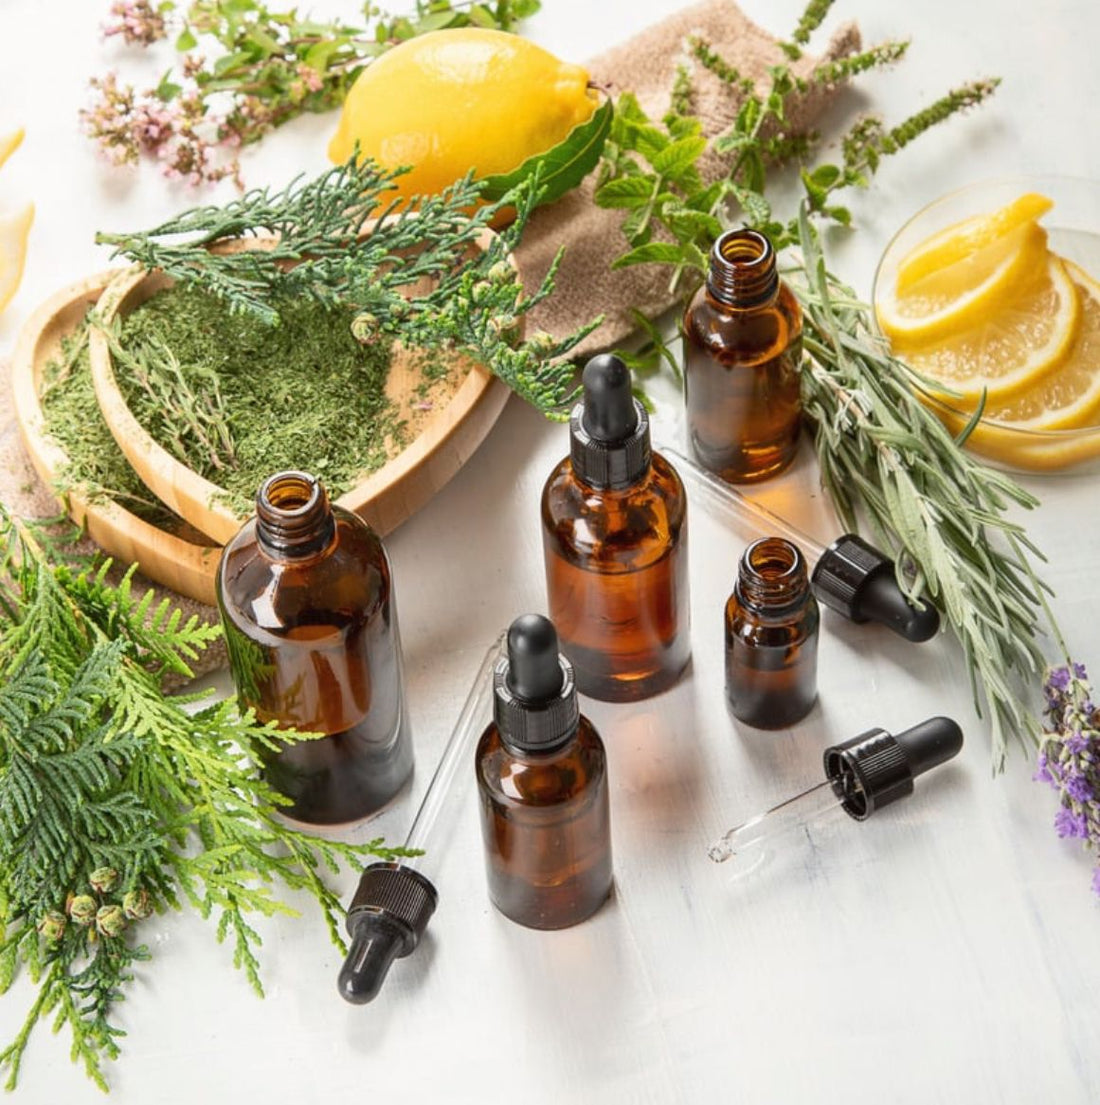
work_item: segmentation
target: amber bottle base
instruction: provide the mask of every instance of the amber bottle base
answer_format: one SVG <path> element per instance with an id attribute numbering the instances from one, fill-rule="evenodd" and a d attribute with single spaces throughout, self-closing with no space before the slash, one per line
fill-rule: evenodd
<path id="1" fill-rule="evenodd" d="M 797 436 L 793 441 L 775 445 L 742 448 L 732 452 L 727 449 L 711 449 L 701 444 L 697 436 L 693 436 L 691 444 L 695 456 L 701 465 L 728 483 L 754 483 L 776 476 L 790 466 L 797 455 L 798 447 Z"/>
<path id="2" fill-rule="evenodd" d="M 680 649 L 685 655 L 670 658 L 669 662 L 655 669 L 623 672 L 611 671 L 607 653 L 575 647 L 563 641 L 563 650 L 574 666 L 577 689 L 582 694 L 598 700 L 612 702 L 629 702 L 642 700 L 668 690 L 680 680 L 690 660 L 690 649 L 686 641 Z"/>
<path id="3" fill-rule="evenodd" d="M 491 893 L 492 904 L 508 919 L 525 927 L 546 931 L 558 930 L 573 926 L 593 916 L 609 898 L 612 888 L 610 863 L 604 880 L 589 871 L 580 884 L 574 882 L 533 890 L 529 882 L 521 878 L 499 875 L 494 881 Z"/>

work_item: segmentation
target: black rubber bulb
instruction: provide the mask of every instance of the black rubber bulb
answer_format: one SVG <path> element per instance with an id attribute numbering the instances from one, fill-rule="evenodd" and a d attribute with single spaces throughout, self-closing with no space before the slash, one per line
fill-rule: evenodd
<path id="1" fill-rule="evenodd" d="M 561 693 L 564 677 L 559 660 L 559 649 L 557 633 L 551 621 L 542 615 L 528 614 L 516 618 L 510 626 L 507 637 L 507 647 L 509 664 L 508 685 L 513 694 L 529 703 L 536 704 L 551 701 Z"/>
<path id="2" fill-rule="evenodd" d="M 858 595 L 856 606 L 857 614 L 863 618 L 883 624 L 902 637 L 914 643 L 919 643 L 929 640 L 938 632 L 940 624 L 939 611 L 926 598 L 921 609 L 911 604 L 898 585 L 892 566 L 890 571 L 877 572 L 870 577 Z"/>
<path id="3" fill-rule="evenodd" d="M 393 926 L 370 919 L 359 923 L 356 927 L 348 954 L 338 977 L 338 991 L 345 1000 L 353 1004 L 365 1004 L 373 1000 L 380 991 L 393 961 L 405 953 L 407 941 L 402 931 Z"/>
<path id="4" fill-rule="evenodd" d="M 638 424 L 638 416 L 633 397 L 630 371 L 620 359 L 610 354 L 602 354 L 589 360 L 583 372 L 584 412 L 582 421 L 584 429 L 594 441 L 609 443 L 622 442 L 633 434 Z"/>

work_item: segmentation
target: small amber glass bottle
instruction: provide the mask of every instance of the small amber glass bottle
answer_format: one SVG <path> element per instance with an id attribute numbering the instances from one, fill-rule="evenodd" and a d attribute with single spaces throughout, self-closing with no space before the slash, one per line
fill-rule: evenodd
<path id="1" fill-rule="evenodd" d="M 807 714 L 815 702 L 819 609 L 809 587 L 804 559 L 796 546 L 779 537 L 767 537 L 749 546 L 741 558 L 737 583 L 725 607 L 726 686 L 728 700 L 735 717 L 755 727 L 770 729 L 791 725 Z"/>
<path id="2" fill-rule="evenodd" d="M 290 471 L 271 476 L 257 492 L 256 514 L 224 548 L 217 576 L 217 594 L 232 672 L 242 706 L 253 708 L 261 720 L 327 736 L 290 745 L 277 754 L 265 754 L 265 778 L 293 803 L 280 809 L 289 817 L 309 824 L 330 825 L 362 820 L 390 800 L 412 772 L 413 757 L 404 708 L 400 643 L 388 560 L 378 536 L 357 516 L 330 503 L 321 482 L 306 473 Z"/>
<path id="3" fill-rule="evenodd" d="M 699 463 L 729 482 L 751 482 L 780 472 L 796 455 L 800 423 L 799 367 L 801 358 L 801 312 L 793 293 L 777 275 L 775 253 L 767 237 L 756 231 L 745 229 L 724 232 L 712 247 L 708 277 L 688 307 L 683 322 L 688 436 Z"/>
<path id="4" fill-rule="evenodd" d="M 494 720 L 480 738 L 476 754 L 476 772 L 490 897 L 496 907 L 514 922 L 537 929 L 558 929 L 578 923 L 596 911 L 609 894 L 612 883 L 608 782 L 604 747 L 593 725 L 579 713 L 572 667 L 558 649 L 558 639 L 551 621 L 539 615 L 525 615 L 512 622 L 507 639 L 507 653 L 494 670 Z"/>
<path id="5" fill-rule="evenodd" d="M 575 668 L 578 689 L 585 694 L 610 701 L 636 700 L 655 694 L 674 684 L 690 658 L 686 496 L 680 477 L 662 456 L 651 452 L 648 415 L 632 395 L 630 372 L 620 359 L 606 355 L 591 359 L 583 374 L 584 398 L 572 411 L 570 427 L 571 453 L 552 472 L 543 490 L 541 511 L 549 609 L 564 651 Z"/>

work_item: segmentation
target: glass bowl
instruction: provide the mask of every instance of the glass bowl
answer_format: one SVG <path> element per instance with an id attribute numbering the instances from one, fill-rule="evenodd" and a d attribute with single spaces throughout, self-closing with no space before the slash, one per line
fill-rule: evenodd
<path id="1" fill-rule="evenodd" d="M 1050 249 L 1073 262 L 1094 277 L 1100 278 L 1100 182 L 1081 178 L 1050 176 L 1018 176 L 978 182 L 935 200 L 907 221 L 889 242 L 876 270 L 871 298 L 875 304 L 894 286 L 899 263 L 914 247 L 934 233 L 974 215 L 993 212 L 1027 192 L 1037 192 L 1050 198 L 1055 206 L 1040 220 L 1048 232 Z M 966 447 L 1002 468 L 1023 472 L 1091 471 L 1100 467 L 1100 424 L 1071 429 L 1034 431 L 983 417 L 968 437 Z M 949 399 L 915 385 L 922 401 L 957 435 L 969 422 L 972 415 Z"/>

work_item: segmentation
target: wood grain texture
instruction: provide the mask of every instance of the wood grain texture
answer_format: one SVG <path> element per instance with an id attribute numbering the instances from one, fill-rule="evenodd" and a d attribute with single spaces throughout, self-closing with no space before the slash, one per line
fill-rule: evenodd
<path id="1" fill-rule="evenodd" d="M 95 304 L 115 273 L 110 272 L 94 275 L 58 291 L 34 312 L 21 331 L 13 362 L 12 375 L 14 407 L 23 442 L 41 479 L 50 487 L 58 486 L 69 459 L 55 439 L 48 434 L 39 398 L 46 364 L 59 353 L 62 339 L 80 325 L 87 309 Z M 70 490 L 57 499 L 76 524 L 83 526 L 98 545 L 123 564 L 137 562 L 145 576 L 205 604 L 214 604 L 214 575 L 219 556 L 219 549 L 189 542 L 154 527 L 111 500 L 93 500 L 79 490 Z"/>

